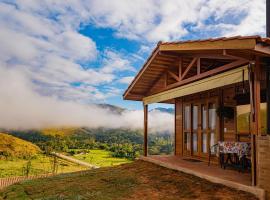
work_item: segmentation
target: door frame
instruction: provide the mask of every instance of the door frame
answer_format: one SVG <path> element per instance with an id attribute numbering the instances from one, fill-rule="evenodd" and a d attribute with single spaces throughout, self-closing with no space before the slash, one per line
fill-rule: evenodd
<path id="1" fill-rule="evenodd" d="M 220 105 L 219 104 L 219 96 L 209 97 L 208 96 L 204 98 L 197 98 L 192 100 L 184 101 L 183 104 L 183 109 L 182 113 L 183 119 L 183 155 L 185 156 L 203 160 L 207 159 L 210 153 L 210 149 L 211 131 L 209 125 L 209 104 L 213 102 L 216 106 L 216 110 Z M 197 153 L 193 153 L 193 105 L 197 105 L 198 107 L 198 122 L 197 127 L 198 125 L 197 132 Z M 207 152 L 203 154 L 203 137 L 202 122 L 203 124 L 202 117 L 202 105 L 206 106 L 206 127 L 205 131 L 207 135 L 207 145 L 206 143 Z M 219 141 L 221 137 L 219 117 L 216 113 L 215 118 L 216 122 L 215 135 L 215 141 Z M 185 106 L 189 106 L 190 109 L 189 116 L 190 121 L 189 124 L 190 129 L 185 129 Z M 187 133 L 191 134 L 190 135 L 190 150 L 187 150 L 186 143 L 186 139 L 185 134 Z"/>

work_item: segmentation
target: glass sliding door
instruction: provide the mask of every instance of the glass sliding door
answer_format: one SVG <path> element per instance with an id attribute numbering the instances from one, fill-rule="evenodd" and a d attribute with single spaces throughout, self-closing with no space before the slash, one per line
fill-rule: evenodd
<path id="1" fill-rule="evenodd" d="M 183 131 L 184 143 L 183 141 L 184 151 L 184 155 L 193 156 L 197 158 L 204 158 L 204 159 L 208 158 L 209 151 L 210 147 L 218 142 L 218 119 L 216 111 L 217 110 L 218 100 L 217 98 L 208 98 L 210 99 L 205 99 L 194 101 L 189 102 L 184 104 L 183 111 L 183 124 L 184 126 Z"/>
<path id="2" fill-rule="evenodd" d="M 208 121 L 208 125 L 210 136 L 210 147 L 216 144 L 217 142 L 217 135 L 216 131 L 217 127 L 217 119 L 216 108 L 217 110 L 216 106 L 217 106 L 215 102 L 209 102 L 208 107 L 208 116 L 209 114 Z M 211 154 L 213 153 L 215 152 L 211 152 Z"/>
<path id="3" fill-rule="evenodd" d="M 191 105 L 189 104 L 185 104 L 184 107 L 184 154 L 187 155 L 191 155 Z"/>
<path id="4" fill-rule="evenodd" d="M 201 129 L 201 133 L 202 137 L 201 138 L 201 153 L 203 154 L 207 154 L 208 152 L 208 138 L 207 123 L 208 119 L 207 121 L 208 112 L 207 114 L 207 108 L 206 104 L 202 104 L 201 107 L 201 125 L 202 123 Z"/>
<path id="5" fill-rule="evenodd" d="M 192 109 L 192 151 L 193 155 L 198 155 L 198 139 L 199 123 L 199 104 L 193 104 Z"/>

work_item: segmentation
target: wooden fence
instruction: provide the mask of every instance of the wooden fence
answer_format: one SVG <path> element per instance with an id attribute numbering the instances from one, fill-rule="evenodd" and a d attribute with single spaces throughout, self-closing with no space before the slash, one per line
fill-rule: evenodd
<path id="1" fill-rule="evenodd" d="M 4 188 L 13 184 L 18 183 L 22 181 L 30 180 L 34 179 L 47 177 L 52 176 L 54 175 L 52 174 L 42 174 L 44 175 L 40 175 L 28 176 L 29 177 L 25 176 L 13 177 L 4 178 L 0 178 L 0 190 Z"/>
<path id="2" fill-rule="evenodd" d="M 89 173 L 89 170 L 81 170 L 83 171 L 67 172 L 68 173 L 52 174 L 53 173 L 39 175 L 27 176 L 29 177 L 25 176 L 12 177 L 4 178 L 0 178 L 0 190 L 13 184 L 18 183 L 22 181 L 31 180 L 40 178 L 44 178 L 54 176 L 70 176 L 77 175 L 79 174 L 83 176 L 88 173 Z"/>

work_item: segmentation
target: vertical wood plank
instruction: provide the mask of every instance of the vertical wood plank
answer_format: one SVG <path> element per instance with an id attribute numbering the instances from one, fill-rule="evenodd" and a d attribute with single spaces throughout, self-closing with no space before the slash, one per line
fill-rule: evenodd
<path id="1" fill-rule="evenodd" d="M 144 105 L 144 156 L 147 156 L 148 152 L 148 105 Z"/>

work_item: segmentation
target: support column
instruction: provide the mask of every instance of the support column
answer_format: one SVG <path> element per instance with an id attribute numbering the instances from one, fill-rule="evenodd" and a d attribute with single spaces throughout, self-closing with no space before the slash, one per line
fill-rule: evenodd
<path id="1" fill-rule="evenodd" d="M 267 62 L 266 73 L 266 97 L 267 107 L 266 105 L 267 109 L 267 113 L 266 117 L 267 123 L 267 133 L 269 136 L 270 132 L 270 62 Z"/>
<path id="2" fill-rule="evenodd" d="M 261 135 L 260 106 L 261 100 L 260 95 L 261 97 L 260 88 L 261 90 L 260 82 L 260 78 L 261 68 L 260 61 L 259 57 L 256 57 L 256 61 L 254 66 L 254 64 L 250 64 L 250 81 L 250 95 L 251 115 L 251 145 L 252 145 L 251 149 L 252 169 L 252 184 L 253 186 L 257 185 L 257 135 Z"/>
<path id="3" fill-rule="evenodd" d="M 176 98 L 175 101 L 175 155 L 179 156 L 183 155 L 183 121 L 182 110 L 182 106 L 183 102 L 181 98 Z"/>
<path id="4" fill-rule="evenodd" d="M 144 109 L 144 156 L 147 156 L 148 152 L 148 136 L 147 138 L 148 134 L 148 105 L 143 105 Z"/>

